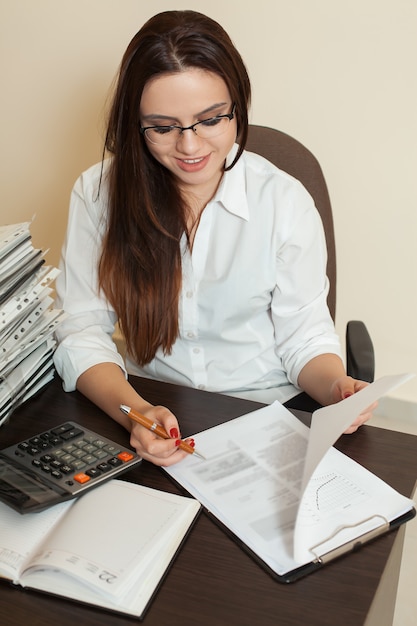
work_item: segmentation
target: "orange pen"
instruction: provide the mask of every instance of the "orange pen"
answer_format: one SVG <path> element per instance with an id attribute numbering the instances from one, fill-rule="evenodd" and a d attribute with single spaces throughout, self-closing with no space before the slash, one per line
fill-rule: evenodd
<path id="1" fill-rule="evenodd" d="M 137 422 L 147 429 L 151 431 L 161 438 L 166 439 L 172 439 L 169 435 L 161 425 L 154 422 L 147 417 L 137 412 L 133 409 L 128 406 L 124 405 L 120 405 L 120 410 L 124 413 L 131 419 Z M 191 446 L 184 441 L 181 441 L 179 448 L 185 451 L 190 454 L 194 454 L 200 458 L 205 459 L 205 457 L 198 452 Z"/>

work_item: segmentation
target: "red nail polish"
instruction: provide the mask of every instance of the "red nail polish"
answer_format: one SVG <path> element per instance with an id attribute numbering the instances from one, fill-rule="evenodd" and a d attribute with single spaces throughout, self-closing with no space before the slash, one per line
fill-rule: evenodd
<path id="1" fill-rule="evenodd" d="M 179 439 L 177 439 L 175 443 L 175 444 L 178 448 L 181 444 L 181 440 Z"/>
<path id="2" fill-rule="evenodd" d="M 169 430 L 170 437 L 174 439 L 178 438 L 179 435 L 178 430 L 177 428 L 171 428 L 170 432 Z"/>
<path id="3" fill-rule="evenodd" d="M 189 443 L 190 446 L 194 448 L 195 446 L 195 441 L 192 439 Z"/>
<path id="4" fill-rule="evenodd" d="M 349 397 L 353 395 L 353 393 L 351 392 L 345 392 L 343 396 L 343 399 L 347 399 Z"/>

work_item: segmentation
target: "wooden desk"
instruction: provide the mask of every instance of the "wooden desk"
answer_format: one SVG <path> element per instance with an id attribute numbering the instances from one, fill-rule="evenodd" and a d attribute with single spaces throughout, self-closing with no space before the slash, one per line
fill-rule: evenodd
<path id="1" fill-rule="evenodd" d="M 379 584 L 393 551 L 394 540 L 401 537 L 401 532 L 394 532 L 335 562 L 294 584 L 284 585 L 277 583 L 267 574 L 222 531 L 202 513 L 144 619 L 145 626 L 177 626 L 190 623 L 194 626 L 294 626 L 307 624 L 321 626 L 339 624 L 356 626 L 370 623 L 371 616 L 377 615 L 379 626 L 391 623 L 393 607 L 391 598 L 382 616 L 375 611 L 374 598 L 385 594 L 377 593 Z M 74 420 L 115 440 L 124 445 L 128 444 L 128 433 L 78 393 L 64 394 L 59 380 L 55 380 L 40 395 L 18 410 L 0 431 L 0 447 L 5 447 L 66 420 Z M 412 494 L 417 474 L 416 438 L 410 435 L 364 426 L 358 433 L 340 438 L 337 447 L 375 473 L 405 495 Z M 43 626 L 119 626 L 133 623 L 130 619 L 34 592 L 14 588 L 5 582 L 0 587 L 0 623 L 4 626 L 39 624 Z M 259 408 L 257 403 L 137 378 L 131 381 L 150 402 L 169 406 L 179 418 L 184 436 Z M 163 471 L 144 461 L 140 466 L 126 474 L 124 478 L 174 493 L 177 489 Z M 388 582 L 394 598 L 398 580 L 398 570 Z"/>

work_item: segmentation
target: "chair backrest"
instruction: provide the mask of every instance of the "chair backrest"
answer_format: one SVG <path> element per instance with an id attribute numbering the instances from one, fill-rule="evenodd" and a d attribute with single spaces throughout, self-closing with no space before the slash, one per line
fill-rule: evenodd
<path id="1" fill-rule="evenodd" d="M 254 125 L 249 125 L 249 131 L 246 149 L 264 157 L 278 167 L 299 180 L 310 193 L 321 216 L 325 232 L 328 256 L 327 267 L 327 273 L 330 284 L 330 288 L 328 296 L 328 306 L 333 319 L 335 319 L 336 303 L 336 259 L 334 229 L 332 211 L 328 190 L 321 168 L 316 158 L 307 148 L 294 138 L 278 130 L 266 127 Z"/>

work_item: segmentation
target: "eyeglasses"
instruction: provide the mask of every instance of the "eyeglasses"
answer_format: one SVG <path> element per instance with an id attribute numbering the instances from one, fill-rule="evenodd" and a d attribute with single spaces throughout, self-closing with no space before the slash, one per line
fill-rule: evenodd
<path id="1" fill-rule="evenodd" d="M 235 105 L 233 105 L 232 111 L 228 114 L 220 115 L 203 120 L 187 127 L 182 127 L 174 125 L 159 126 L 140 127 L 140 131 L 151 143 L 159 145 L 167 145 L 176 143 L 179 139 L 184 131 L 191 130 L 199 137 L 206 139 L 213 138 L 220 135 L 226 131 L 229 125 L 230 121 L 234 119 L 235 111 Z"/>

